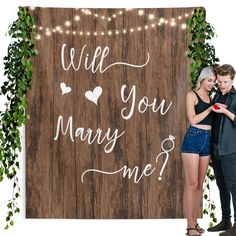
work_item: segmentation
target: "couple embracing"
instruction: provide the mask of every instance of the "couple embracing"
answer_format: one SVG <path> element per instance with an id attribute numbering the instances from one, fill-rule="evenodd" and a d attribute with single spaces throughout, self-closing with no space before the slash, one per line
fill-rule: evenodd
<path id="1" fill-rule="evenodd" d="M 236 91 L 233 85 L 235 74 L 234 68 L 231 65 L 225 64 L 215 68 L 206 67 L 202 70 L 198 78 L 197 85 L 187 94 L 186 101 L 187 115 L 190 125 L 184 138 L 181 150 L 185 176 L 184 205 L 184 212 L 187 219 L 187 235 L 192 236 L 198 236 L 204 234 L 204 229 L 200 227 L 197 221 L 197 215 L 200 209 L 202 198 L 202 189 L 208 166 L 209 160 L 211 160 L 216 180 L 217 185 L 219 189 L 222 214 L 222 221 L 214 227 L 208 228 L 209 232 L 218 231 L 223 231 L 219 236 L 236 236 L 236 114 Z M 232 195 L 234 214 L 234 223 L 233 228 L 230 219 L 231 215 L 230 206 L 231 195 Z M 217 82 L 218 88 L 212 99 L 209 93 L 215 85 Z"/>

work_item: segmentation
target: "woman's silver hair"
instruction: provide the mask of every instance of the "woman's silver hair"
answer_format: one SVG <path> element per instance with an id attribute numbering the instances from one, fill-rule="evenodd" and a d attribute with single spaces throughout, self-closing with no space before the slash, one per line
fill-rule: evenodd
<path id="1" fill-rule="evenodd" d="M 204 79 L 210 77 L 215 76 L 215 72 L 213 68 L 209 67 L 204 67 L 206 68 L 203 68 L 198 78 L 196 86 L 195 85 L 194 91 L 198 90 L 199 88 L 200 90 L 201 83 Z"/>

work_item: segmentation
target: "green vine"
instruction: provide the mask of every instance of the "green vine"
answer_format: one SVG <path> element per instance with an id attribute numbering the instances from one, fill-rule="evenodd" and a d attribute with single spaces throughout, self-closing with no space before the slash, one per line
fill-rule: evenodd
<path id="1" fill-rule="evenodd" d="M 188 22 L 188 35 L 190 38 L 190 42 L 188 46 L 187 56 L 191 59 L 190 72 L 190 84 L 193 90 L 196 87 L 197 79 L 202 69 L 207 66 L 214 67 L 218 65 L 219 59 L 215 55 L 215 49 L 213 45 L 211 45 L 210 40 L 215 37 L 215 31 L 212 25 L 205 21 L 205 11 L 202 7 L 197 9 L 195 9 L 191 18 Z M 210 227 L 214 225 L 217 222 L 215 210 L 216 208 L 214 201 L 211 200 L 209 182 L 215 180 L 212 167 L 210 165 L 207 172 L 207 177 L 205 181 L 204 191 L 203 196 L 206 203 L 204 206 L 203 213 L 209 215 L 211 220 L 209 224 Z"/>
<path id="2" fill-rule="evenodd" d="M 207 66 L 214 67 L 218 65 L 219 59 L 215 55 L 215 49 L 213 45 L 208 41 L 215 37 L 215 31 L 212 25 L 205 21 L 205 10 L 201 8 L 197 8 L 194 12 L 192 16 L 188 22 L 188 34 L 191 38 L 191 42 L 188 46 L 187 56 L 193 60 L 190 66 L 190 76 L 191 78 L 190 83 L 193 89 L 196 85 L 197 79 L 202 69 Z"/>
<path id="3" fill-rule="evenodd" d="M 13 195 L 7 205 L 8 212 L 7 212 L 5 229 L 7 229 L 15 224 L 13 218 L 15 214 L 20 212 L 17 201 L 20 196 L 20 189 L 17 174 L 20 167 L 18 158 L 22 148 L 21 146 L 20 127 L 26 122 L 27 118 L 25 112 L 27 105 L 27 101 L 25 96 L 28 88 L 30 88 L 32 73 L 32 64 L 30 60 L 32 56 L 36 55 L 36 51 L 32 39 L 36 34 L 35 29 L 35 23 L 27 8 L 19 7 L 18 19 L 11 24 L 8 30 L 8 34 L 12 39 L 12 41 L 8 48 L 8 55 L 4 57 L 4 68 L 5 72 L 4 74 L 7 79 L 1 87 L 0 96 L 5 96 L 7 100 L 5 111 L 0 111 L 0 182 L 7 178 L 11 180 L 13 184 Z"/>

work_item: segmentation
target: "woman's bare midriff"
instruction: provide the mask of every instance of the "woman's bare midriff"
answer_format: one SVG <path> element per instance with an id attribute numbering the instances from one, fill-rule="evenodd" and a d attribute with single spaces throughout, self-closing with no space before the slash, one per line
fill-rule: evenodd
<path id="1" fill-rule="evenodd" d="M 191 123 L 191 126 L 201 129 L 206 130 L 211 130 L 211 126 L 209 125 L 203 125 L 199 124 L 193 125 Z"/>

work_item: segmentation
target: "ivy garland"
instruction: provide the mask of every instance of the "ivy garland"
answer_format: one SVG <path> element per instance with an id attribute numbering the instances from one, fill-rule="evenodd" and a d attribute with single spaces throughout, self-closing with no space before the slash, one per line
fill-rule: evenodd
<path id="1" fill-rule="evenodd" d="M 13 195 L 7 204 L 8 212 L 7 212 L 5 229 L 9 229 L 9 226 L 14 226 L 13 215 L 20 212 L 17 201 L 20 196 L 20 189 L 17 174 L 20 168 L 18 157 L 18 155 L 22 148 L 21 146 L 20 127 L 26 123 L 27 117 L 25 113 L 25 110 L 27 106 L 27 101 L 25 96 L 28 88 L 30 88 L 32 73 L 32 66 L 31 57 L 37 55 L 32 38 L 32 37 L 36 36 L 35 25 L 35 21 L 29 13 L 28 8 L 23 7 L 19 7 L 18 15 L 18 19 L 11 24 L 8 30 L 8 34 L 12 38 L 12 42 L 8 48 L 8 55 L 4 57 L 4 69 L 5 71 L 4 75 L 8 78 L 1 87 L 0 92 L 0 96 L 4 95 L 7 99 L 6 107 L 5 111 L 0 111 L 0 182 L 7 178 L 11 180 L 13 184 Z"/>
<path id="2" fill-rule="evenodd" d="M 202 69 L 207 66 L 214 67 L 218 65 L 219 59 L 215 55 L 215 50 L 214 46 L 210 44 L 210 40 L 215 37 L 215 32 L 214 27 L 205 20 L 205 11 L 202 7 L 197 9 L 195 9 L 192 16 L 188 22 L 188 29 L 187 33 L 190 38 L 190 42 L 188 46 L 187 56 L 192 60 L 190 67 L 190 84 L 193 90 L 196 87 L 197 79 Z M 205 181 L 204 191 L 203 196 L 205 200 L 206 204 L 203 210 L 203 214 L 209 215 L 211 220 L 209 224 L 210 227 L 214 225 L 217 222 L 215 210 L 216 208 L 214 201 L 211 200 L 209 182 L 215 180 L 212 167 L 209 165 L 207 172 L 207 177 Z"/>

